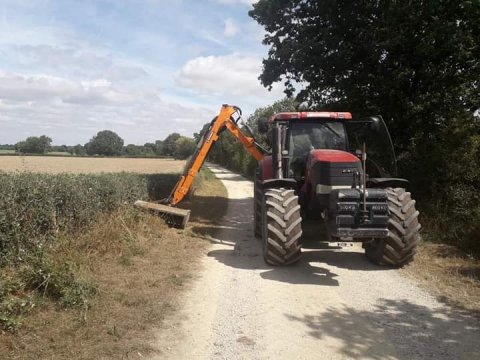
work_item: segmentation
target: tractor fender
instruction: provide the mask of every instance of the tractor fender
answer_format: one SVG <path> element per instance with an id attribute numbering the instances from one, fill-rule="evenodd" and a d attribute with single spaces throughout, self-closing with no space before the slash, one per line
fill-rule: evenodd
<path id="1" fill-rule="evenodd" d="M 259 178 L 262 180 L 268 180 L 273 178 L 273 170 L 272 157 L 271 155 L 267 155 L 260 161 L 259 168 L 260 173 L 259 174 Z"/>
<path id="2" fill-rule="evenodd" d="M 393 187 L 391 188 L 400 187 L 405 188 L 409 183 L 409 181 L 405 179 L 401 178 L 371 178 L 367 180 L 367 187 L 374 188 L 380 188 Z"/>
<path id="3" fill-rule="evenodd" d="M 295 179 L 289 178 L 285 178 L 281 179 L 270 179 L 262 181 L 261 183 L 263 190 L 264 190 L 275 188 L 279 188 L 292 189 L 296 190 L 297 188 L 297 183 Z"/>

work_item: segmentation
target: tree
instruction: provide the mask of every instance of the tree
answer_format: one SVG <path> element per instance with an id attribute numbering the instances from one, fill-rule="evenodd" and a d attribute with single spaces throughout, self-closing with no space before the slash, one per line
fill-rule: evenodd
<path id="1" fill-rule="evenodd" d="M 85 146 L 87 154 L 92 155 L 103 155 L 107 156 L 120 155 L 122 151 L 124 142 L 114 131 L 105 130 L 97 133 Z"/>
<path id="2" fill-rule="evenodd" d="M 145 143 L 143 147 L 143 154 L 150 156 L 152 156 L 156 155 L 156 145 L 153 143 Z"/>
<path id="3" fill-rule="evenodd" d="M 428 136 L 430 141 L 436 141 L 435 135 L 442 126 L 446 126 L 455 115 L 466 111 L 472 113 L 479 107 L 480 101 L 480 2 L 476 1 L 429 0 L 423 1 L 389 1 L 385 0 L 347 1 L 331 0 L 327 1 L 301 0 L 280 1 L 260 0 L 249 13 L 267 32 L 263 42 L 270 47 L 260 79 L 267 88 L 277 81 L 285 81 L 287 95 L 292 96 L 298 86 L 302 87 L 297 96 L 299 100 L 307 100 L 316 106 L 347 109 L 357 114 L 381 113 L 386 119 L 394 135 L 397 150 L 406 151 L 416 142 Z"/>
<path id="4" fill-rule="evenodd" d="M 73 154 L 78 156 L 82 156 L 86 155 L 86 151 L 84 147 L 80 144 L 78 144 L 74 146 L 72 150 L 73 150 Z"/>
<path id="5" fill-rule="evenodd" d="M 174 156 L 176 148 L 176 142 L 181 136 L 181 135 L 177 133 L 173 133 L 169 135 L 168 135 L 163 142 L 162 151 L 163 155 L 170 156 Z"/>
<path id="6" fill-rule="evenodd" d="M 156 140 L 154 150 L 155 154 L 160 156 L 164 155 L 163 150 L 163 141 L 161 140 Z"/>
<path id="7" fill-rule="evenodd" d="M 196 142 L 192 139 L 187 137 L 181 136 L 176 140 L 175 144 L 175 148 L 174 157 L 177 159 L 186 159 L 194 153 L 196 145 Z"/>
<path id="8" fill-rule="evenodd" d="M 250 126 L 254 133 L 255 137 L 259 143 L 266 147 L 271 147 L 271 128 L 269 128 L 269 132 L 266 134 L 260 134 L 258 130 L 258 126 L 259 122 L 266 121 L 273 115 L 277 113 L 282 112 L 297 111 L 298 105 L 299 105 L 297 101 L 291 98 L 287 98 L 274 102 L 273 104 L 265 107 L 257 108 L 251 116 L 247 120 L 247 122 Z"/>
<path id="9" fill-rule="evenodd" d="M 124 151 L 127 156 L 136 156 L 143 155 L 144 151 L 144 148 L 145 147 L 132 144 L 127 144 L 129 145 L 125 146 Z"/>
<path id="10" fill-rule="evenodd" d="M 43 135 L 39 137 L 29 137 L 24 141 L 18 142 L 15 146 L 15 150 L 22 153 L 39 154 L 45 154 L 51 146 L 52 138 Z"/>

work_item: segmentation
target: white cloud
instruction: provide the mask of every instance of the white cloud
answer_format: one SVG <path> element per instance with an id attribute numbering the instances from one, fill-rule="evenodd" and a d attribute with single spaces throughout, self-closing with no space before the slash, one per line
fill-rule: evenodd
<path id="1" fill-rule="evenodd" d="M 24 0 L 4 0 L 0 14 L 0 89 L 0 143 L 12 143 L 31 135 L 47 134 L 57 143 L 73 144 L 86 142 L 99 130 L 110 129 L 119 133 L 127 143 L 141 143 L 163 138 L 174 130 L 189 136 L 213 117 L 222 103 L 239 104 L 247 112 L 284 96 L 281 91 L 268 92 L 257 79 L 262 69 L 261 58 L 266 51 L 255 38 L 259 26 L 248 18 L 245 11 L 238 12 L 217 3 L 234 4 L 244 10 L 255 1 L 249 0 L 215 0 L 196 6 L 185 0 L 172 0 L 167 15 L 151 3 L 162 5 L 164 1 L 145 0 L 140 7 L 135 0 L 118 6 L 112 1 L 107 11 L 93 1 L 68 4 L 45 1 L 40 4 Z M 201 56 L 201 55 L 235 53 L 229 56 Z M 205 20 L 199 25 L 198 16 Z M 228 38 L 235 36 L 235 42 Z M 171 26 L 171 18 L 176 26 Z"/>
<path id="2" fill-rule="evenodd" d="M 164 138 L 170 133 L 176 131 L 189 136 L 212 118 L 216 110 L 183 101 L 182 103 L 166 100 L 158 90 L 141 88 L 120 88 L 106 79 L 86 80 L 79 81 L 47 75 L 29 75 L 0 72 L 0 126 L 3 130 L 0 134 L 0 143 L 14 143 L 28 136 L 45 134 L 51 136 L 56 144 L 64 143 L 68 144 L 83 143 L 87 141 L 99 130 L 110 129 L 119 133 L 127 143 L 142 143 Z"/>
<path id="3" fill-rule="evenodd" d="M 41 45 L 24 45 L 14 46 L 13 48 L 17 55 L 19 61 L 29 67 L 48 69 L 63 70 L 76 73 L 81 76 L 94 77 L 100 76 L 114 80 L 123 80 L 127 81 L 144 78 L 148 75 L 144 68 L 138 65 L 129 63 L 125 60 L 116 58 L 112 55 L 98 49 L 88 49 L 56 46 L 43 44 Z"/>
<path id="4" fill-rule="evenodd" d="M 237 34 L 239 30 L 237 26 L 234 21 L 230 18 L 225 19 L 224 36 L 228 37 L 232 37 L 236 35 Z"/>
<path id="5" fill-rule="evenodd" d="M 124 103 L 132 100 L 128 94 L 123 94 L 112 87 L 112 83 L 104 79 L 77 81 L 49 75 L 31 75 L 13 74 L 4 72 L 0 72 L 0 99 L 21 102 L 38 101 L 36 100 L 49 101 L 59 101 L 65 103 L 87 103 L 91 105 L 95 105 L 111 103 L 112 104 L 121 102 Z"/>
<path id="6" fill-rule="evenodd" d="M 263 97 L 269 99 L 282 97 L 282 92 L 279 88 L 275 88 L 271 93 L 263 87 L 258 79 L 259 75 L 262 70 L 262 60 L 258 57 L 249 57 L 233 54 L 225 56 L 217 56 L 197 57 L 187 62 L 182 68 L 176 79 L 178 84 L 183 87 L 207 95 L 217 95 L 255 97 Z"/>

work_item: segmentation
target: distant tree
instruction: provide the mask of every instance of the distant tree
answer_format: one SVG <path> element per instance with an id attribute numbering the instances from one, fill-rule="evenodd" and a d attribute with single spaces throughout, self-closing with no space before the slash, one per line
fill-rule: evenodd
<path id="1" fill-rule="evenodd" d="M 86 152 L 85 147 L 80 144 L 78 144 L 73 147 L 72 148 L 73 154 L 78 156 L 82 156 L 86 155 Z"/>
<path id="2" fill-rule="evenodd" d="M 187 137 L 181 136 L 176 140 L 175 145 L 175 150 L 173 156 L 177 159 L 185 159 L 192 155 L 194 151 L 196 146 L 196 142 L 192 139 Z"/>
<path id="3" fill-rule="evenodd" d="M 7 144 L 4 144 L 0 145 L 0 150 L 15 150 L 15 145 Z"/>
<path id="4" fill-rule="evenodd" d="M 132 144 L 128 144 L 124 149 L 124 153 L 128 156 L 140 156 L 145 154 L 145 147 L 143 146 L 136 145 Z"/>
<path id="5" fill-rule="evenodd" d="M 161 140 L 156 140 L 155 143 L 155 148 L 154 150 L 155 154 L 160 156 L 164 155 L 163 150 L 163 141 Z"/>
<path id="6" fill-rule="evenodd" d="M 40 154 L 45 154 L 49 149 L 51 145 L 52 139 L 44 135 L 38 137 L 29 137 L 24 141 L 18 142 L 15 146 L 15 150 L 21 153 Z"/>
<path id="7" fill-rule="evenodd" d="M 105 130 L 97 133 L 85 146 L 87 154 L 92 155 L 103 155 L 107 156 L 120 155 L 123 149 L 124 142 L 122 138 L 118 136 L 115 132 L 109 130 Z"/>
<path id="8" fill-rule="evenodd" d="M 55 145 L 50 147 L 49 151 L 54 152 L 68 152 L 68 146 L 66 145 Z"/>
<path id="9" fill-rule="evenodd" d="M 156 154 L 156 145 L 153 143 L 145 143 L 143 147 L 144 147 L 143 152 L 145 155 L 149 155 L 151 156 Z"/>
<path id="10" fill-rule="evenodd" d="M 169 135 L 168 135 L 163 142 L 162 151 L 163 155 L 168 156 L 174 156 L 176 148 L 176 142 L 181 136 L 181 135 L 177 133 L 173 133 Z"/>

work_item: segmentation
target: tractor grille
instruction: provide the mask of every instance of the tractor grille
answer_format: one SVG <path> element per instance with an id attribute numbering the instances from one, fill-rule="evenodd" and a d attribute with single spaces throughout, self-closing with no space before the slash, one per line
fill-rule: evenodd
<path id="1" fill-rule="evenodd" d="M 327 225 L 331 236 L 340 237 L 386 237 L 388 233 L 388 229 L 389 213 L 387 199 L 387 193 L 382 189 L 367 189 L 366 204 L 366 211 L 364 211 L 363 202 L 363 193 L 358 189 L 342 189 L 331 192 L 329 200 L 330 204 L 327 220 Z"/>

